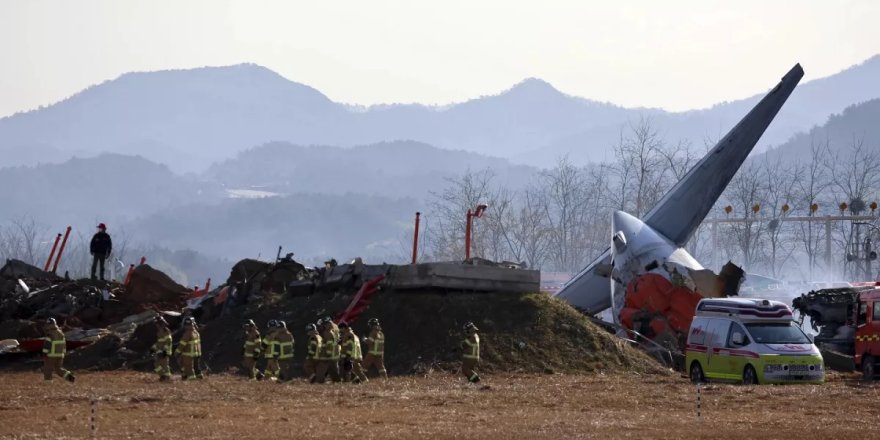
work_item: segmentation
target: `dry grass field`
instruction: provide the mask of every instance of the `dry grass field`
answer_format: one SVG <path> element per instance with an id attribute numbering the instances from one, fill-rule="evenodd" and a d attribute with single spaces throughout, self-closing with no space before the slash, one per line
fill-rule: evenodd
<path id="1" fill-rule="evenodd" d="M 696 387 L 675 375 L 488 375 L 481 386 L 467 385 L 457 377 L 443 374 L 420 377 L 397 377 L 383 383 L 375 381 L 363 385 L 248 382 L 234 375 L 218 375 L 196 382 L 157 383 L 151 375 L 134 372 L 80 372 L 76 385 L 57 380 L 45 384 L 38 373 L 0 373 L 0 438 L 89 438 L 89 400 L 97 399 L 98 438 L 250 439 L 315 438 L 560 438 L 861 438 L 880 412 L 880 386 L 837 377 L 824 385 L 774 386 L 707 385 L 702 387 L 703 414 L 699 420 L 695 413 Z"/>

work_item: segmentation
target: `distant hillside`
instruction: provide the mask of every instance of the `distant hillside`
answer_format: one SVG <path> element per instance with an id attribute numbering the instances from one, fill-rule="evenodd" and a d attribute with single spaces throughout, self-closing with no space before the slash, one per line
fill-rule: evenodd
<path id="1" fill-rule="evenodd" d="M 143 158 L 110 154 L 105 154 L 97 157 L 85 159 L 71 159 L 63 163 L 26 167 L 0 168 L 0 222 L 22 216 L 29 216 L 45 222 L 56 222 L 60 224 L 89 224 L 89 231 L 93 227 L 91 223 L 99 219 L 109 223 L 117 223 L 162 209 L 175 207 L 196 202 L 211 202 L 219 200 L 223 193 L 216 186 L 199 183 L 191 179 L 175 175 L 166 166 L 153 163 Z"/>
<path id="2" fill-rule="evenodd" d="M 809 131 L 813 126 L 824 123 L 830 115 L 838 113 L 853 104 L 880 97 L 880 54 L 858 65 L 831 76 L 807 82 L 799 85 L 785 104 L 756 147 L 756 152 L 785 143 L 796 133 Z M 679 113 L 643 113 L 669 142 L 674 143 L 684 139 L 690 140 L 696 147 L 702 147 L 705 140 L 716 141 L 729 131 L 767 92 L 762 92 L 746 99 L 718 104 L 710 108 Z M 618 122 L 596 127 L 587 127 L 577 133 L 540 146 L 529 152 L 513 157 L 514 162 L 545 166 L 552 163 L 553 158 L 568 154 L 573 161 L 581 163 L 610 158 L 610 147 L 618 142 L 623 123 Z M 774 86 L 779 78 L 767 78 L 767 87 Z M 640 116 L 631 114 L 628 120 L 637 121 Z M 811 66 L 804 66 L 808 71 Z"/>
<path id="3" fill-rule="evenodd" d="M 355 193 L 396 197 L 416 197 L 422 200 L 430 192 L 446 186 L 445 178 L 460 174 L 469 168 L 473 170 L 491 168 L 496 175 L 496 179 L 510 187 L 524 186 L 538 169 L 520 165 L 513 165 L 504 159 L 488 157 L 469 152 L 444 150 L 422 143 L 410 141 L 398 141 L 348 148 L 324 146 L 300 146 L 287 143 L 271 143 L 244 151 L 237 156 L 214 165 L 205 174 L 207 179 L 218 182 L 230 189 L 254 189 L 285 194 L 296 193 L 315 193 L 338 194 Z"/>
<path id="4" fill-rule="evenodd" d="M 316 264 L 330 256 L 340 260 L 361 256 L 368 261 L 389 260 L 407 254 L 411 237 L 404 232 L 410 227 L 416 210 L 424 208 L 412 199 L 393 199 L 385 197 L 354 195 L 296 194 L 290 196 L 248 200 L 228 199 L 219 204 L 162 211 L 131 224 L 131 228 L 143 236 L 149 237 L 155 245 L 176 248 L 189 248 L 206 254 L 224 257 L 235 260 L 248 257 L 274 258 L 278 246 L 284 246 L 285 252 L 295 252 L 297 260 Z"/>
<path id="5" fill-rule="evenodd" d="M 880 99 L 875 99 L 848 107 L 839 114 L 832 115 L 823 125 L 814 127 L 808 132 L 798 134 L 785 143 L 772 150 L 767 154 L 789 157 L 808 157 L 812 142 L 823 143 L 827 141 L 831 150 L 837 152 L 845 152 L 850 148 L 854 141 L 863 141 L 865 146 L 875 151 L 880 151 Z"/>
<path id="6" fill-rule="evenodd" d="M 17 154 L 39 146 L 50 147 L 70 153 L 113 152 L 123 154 L 139 154 L 151 160 L 166 164 L 179 172 L 207 167 L 212 161 L 230 156 L 250 146 L 272 140 L 293 139 L 303 143 L 340 142 L 345 139 L 333 136 L 338 127 L 351 125 L 352 114 L 312 88 L 286 80 L 272 71 L 256 65 L 240 65 L 227 67 L 125 74 L 118 78 L 89 88 L 53 106 L 0 119 L 0 152 L 14 159 Z"/>
<path id="7" fill-rule="evenodd" d="M 764 94 L 702 110 L 674 113 L 653 109 L 630 109 L 566 95 L 540 79 L 528 79 L 501 93 L 439 108 L 416 105 L 384 105 L 361 109 L 333 102 L 313 88 L 287 80 L 262 66 L 246 65 L 128 74 L 85 90 L 54 105 L 0 119 L 0 151 L 7 165 L 62 161 L 74 155 L 86 156 L 106 152 L 141 155 L 179 171 L 203 171 L 213 162 L 227 159 L 252 146 L 278 141 L 301 145 L 326 145 L 349 146 L 408 139 L 452 150 L 461 150 L 510 159 L 534 166 L 547 166 L 566 153 L 577 163 L 595 162 L 607 157 L 607 150 L 617 139 L 622 125 L 648 115 L 671 142 L 686 138 L 699 145 L 704 138 L 718 139 Z M 797 131 L 804 131 L 854 103 L 880 97 L 880 55 L 833 76 L 799 86 L 757 148 L 781 144 Z M 768 88 L 778 78 L 767 78 Z"/>

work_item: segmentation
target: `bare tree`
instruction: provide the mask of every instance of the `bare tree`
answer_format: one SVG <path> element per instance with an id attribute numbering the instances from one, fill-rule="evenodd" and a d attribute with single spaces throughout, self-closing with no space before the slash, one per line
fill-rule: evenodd
<path id="1" fill-rule="evenodd" d="M 761 212 L 752 210 L 756 205 L 760 206 L 765 189 L 763 183 L 761 168 L 749 160 L 734 177 L 725 193 L 727 199 L 735 208 L 737 212 L 743 212 L 746 219 L 757 219 Z M 750 269 L 760 256 L 762 237 L 765 231 L 762 222 L 756 221 L 749 221 L 740 223 L 732 223 L 728 229 L 740 253 L 743 265 L 746 269 Z"/>
<path id="2" fill-rule="evenodd" d="M 625 137 L 622 130 L 619 143 L 615 148 L 615 163 L 613 168 L 616 172 L 619 188 L 618 194 L 619 200 L 619 209 L 626 210 L 638 217 L 647 213 L 662 196 L 667 185 L 665 181 L 667 170 L 664 163 L 668 159 L 662 152 L 664 145 L 657 130 L 653 126 L 650 118 L 642 117 L 638 123 L 629 124 L 629 134 Z"/>
<path id="3" fill-rule="evenodd" d="M 445 179 L 449 185 L 439 193 L 431 192 L 430 213 L 433 220 L 430 230 L 426 232 L 426 238 L 428 242 L 429 252 L 433 259 L 442 261 L 460 260 L 464 258 L 464 240 L 466 217 L 466 212 L 481 203 L 495 204 L 490 199 L 492 192 L 491 185 L 495 174 L 489 169 L 479 171 L 466 171 L 461 177 Z M 478 244 L 477 251 L 481 250 Z"/>
<path id="4" fill-rule="evenodd" d="M 43 258 L 47 258 L 49 250 L 48 251 L 47 229 L 36 222 L 31 216 L 21 216 L 10 221 L 8 225 L 0 227 L 0 255 L 8 259 L 17 259 L 36 266 L 42 267 L 44 263 Z"/>
<path id="5" fill-rule="evenodd" d="M 828 140 L 822 141 L 811 138 L 811 146 L 809 162 L 800 163 L 793 169 L 795 202 L 792 208 L 792 213 L 811 216 L 815 214 L 810 207 L 814 204 L 819 205 L 823 202 L 822 198 L 831 184 L 831 178 L 827 165 L 830 154 Z M 813 280 L 819 256 L 821 252 L 821 240 L 824 233 L 824 228 L 815 226 L 813 222 L 799 222 L 796 231 L 796 235 L 807 258 L 808 277 Z"/>
<path id="6" fill-rule="evenodd" d="M 765 185 L 764 205 L 762 209 L 768 219 L 766 233 L 769 250 L 768 261 L 771 275 L 775 277 L 780 276 L 783 268 L 790 260 L 795 248 L 795 244 L 787 233 L 791 229 L 790 225 L 783 221 L 784 212 L 782 208 L 795 198 L 796 173 L 793 165 L 785 166 L 780 157 L 775 160 L 762 162 Z"/>

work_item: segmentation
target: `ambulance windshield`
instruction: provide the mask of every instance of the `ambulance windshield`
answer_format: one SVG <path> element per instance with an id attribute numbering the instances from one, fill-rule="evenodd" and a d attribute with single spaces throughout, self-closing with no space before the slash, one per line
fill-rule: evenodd
<path id="1" fill-rule="evenodd" d="M 793 323 L 756 323 L 746 324 L 747 329 L 757 343 L 768 344 L 809 344 L 811 342 L 801 329 Z"/>

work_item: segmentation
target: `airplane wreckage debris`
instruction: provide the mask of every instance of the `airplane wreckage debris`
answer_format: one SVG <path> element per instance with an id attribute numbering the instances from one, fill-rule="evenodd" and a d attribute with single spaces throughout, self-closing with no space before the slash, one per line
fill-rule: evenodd
<path id="1" fill-rule="evenodd" d="M 235 264 L 226 283 L 209 291 L 187 289 L 148 265 L 137 266 L 128 285 L 63 279 L 14 260 L 7 263 L 0 281 L 0 369 L 37 369 L 42 332 L 40 319 L 54 316 L 65 332 L 70 350 L 65 364 L 71 368 L 103 370 L 125 368 L 147 371 L 153 369 L 149 349 L 155 340 L 154 316 L 161 313 L 169 323 L 177 341 L 184 316 L 195 316 L 201 331 L 204 367 L 213 372 L 236 370 L 243 342 L 242 319 L 253 319 L 261 328 L 271 319 L 286 319 L 296 339 L 295 369 L 305 348 L 304 324 L 329 316 L 352 323 L 354 330 L 364 333 L 367 318 L 357 319 L 361 312 L 381 320 L 388 336 L 386 366 L 395 373 L 426 373 L 436 369 L 454 369 L 461 354 L 454 351 L 460 337 L 454 330 L 473 320 L 483 331 L 485 371 L 628 371 L 664 374 L 665 370 L 637 349 L 624 344 L 570 307 L 538 291 L 538 273 L 482 260 L 397 266 L 364 264 L 360 259 L 339 265 L 329 262 L 322 268 L 309 268 L 287 257 L 272 263 L 246 259 Z M 20 288 L 19 280 L 28 286 L 29 293 Z"/>
<path id="2" fill-rule="evenodd" d="M 612 324 L 622 336 L 638 339 L 649 351 L 658 347 L 680 355 L 683 351 L 688 330 L 694 315 L 697 302 L 702 298 L 736 295 L 743 277 L 742 270 L 729 263 L 719 276 L 704 268 L 684 248 L 803 76 L 804 72 L 799 64 L 794 66 L 770 92 L 738 123 L 641 219 L 621 211 L 613 213 L 610 248 L 570 280 L 555 296 L 588 314 L 597 314 L 611 308 Z"/>

